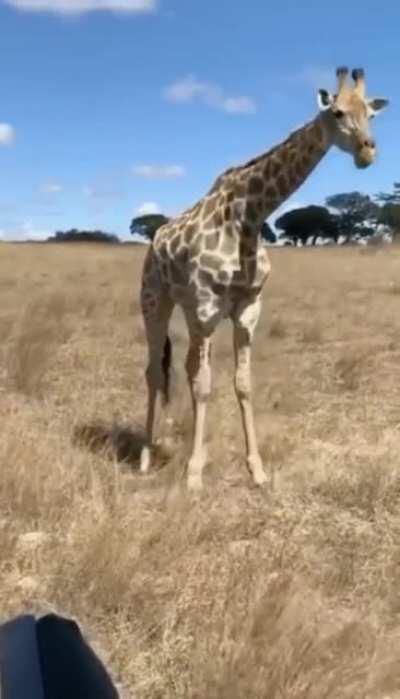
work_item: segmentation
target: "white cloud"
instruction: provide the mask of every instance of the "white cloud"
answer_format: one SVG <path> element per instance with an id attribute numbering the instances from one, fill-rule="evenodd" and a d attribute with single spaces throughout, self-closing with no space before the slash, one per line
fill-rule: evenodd
<path id="1" fill-rule="evenodd" d="M 84 196 L 88 198 L 88 199 L 102 201 L 115 199 L 121 196 L 121 192 L 115 188 L 110 187 L 101 184 L 96 186 L 84 186 L 82 190 Z"/>
<path id="2" fill-rule="evenodd" d="M 251 98 L 245 97 L 238 97 L 234 98 L 225 98 L 223 104 L 224 109 L 227 113 L 234 114 L 250 114 L 255 113 L 256 109 L 255 103 Z"/>
<path id="3" fill-rule="evenodd" d="M 45 183 L 44 183 L 41 188 L 41 192 L 45 194 L 57 194 L 62 192 L 63 190 L 63 186 L 59 183 L 55 181 L 50 181 Z"/>
<path id="4" fill-rule="evenodd" d="M 10 146 L 14 144 L 15 138 L 15 131 L 14 127 L 9 124 L 5 123 L 0 123 L 0 146 Z"/>
<path id="5" fill-rule="evenodd" d="M 155 202 L 145 202 L 139 206 L 136 211 L 136 215 L 139 216 L 145 215 L 156 214 L 160 213 L 161 209 L 159 205 Z"/>
<path id="6" fill-rule="evenodd" d="M 160 179 L 164 180 L 173 179 L 184 177 L 186 173 L 184 167 L 179 165 L 168 165 L 164 166 L 154 165 L 140 165 L 132 167 L 132 173 L 139 177 L 152 180 Z"/>
<path id="7" fill-rule="evenodd" d="M 151 12 L 156 9 L 158 0 L 5 0 L 6 4 L 23 11 L 40 12 L 51 12 L 59 14 L 79 14 L 94 11 L 107 11 L 131 13 L 142 13 Z"/>
<path id="8" fill-rule="evenodd" d="M 190 75 L 168 86 L 164 91 L 164 96 L 168 101 L 176 103 L 188 103 L 197 100 L 215 108 L 224 111 L 229 114 L 252 114 L 256 112 L 257 108 L 255 102 L 252 98 L 245 96 L 227 96 L 222 88 L 214 84 L 197 80 L 194 76 Z"/>

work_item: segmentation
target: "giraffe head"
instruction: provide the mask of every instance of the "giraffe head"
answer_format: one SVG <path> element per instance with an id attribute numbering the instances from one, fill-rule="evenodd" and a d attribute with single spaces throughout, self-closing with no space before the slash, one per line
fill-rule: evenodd
<path id="1" fill-rule="evenodd" d="M 381 98 L 368 98 L 366 94 L 364 73 L 363 69 L 355 69 L 352 73 L 354 85 L 348 84 L 348 68 L 337 68 L 337 74 L 338 86 L 335 96 L 325 90 L 319 90 L 318 96 L 319 106 L 330 132 L 333 144 L 342 150 L 353 155 L 355 164 L 359 168 L 364 168 L 368 166 L 374 161 L 376 152 L 375 142 L 370 132 L 369 123 L 372 118 L 388 105 L 388 100 Z"/>

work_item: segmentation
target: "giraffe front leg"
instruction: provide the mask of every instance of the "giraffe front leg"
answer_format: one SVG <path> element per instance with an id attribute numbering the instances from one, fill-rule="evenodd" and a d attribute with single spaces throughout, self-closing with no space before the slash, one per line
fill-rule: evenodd
<path id="1" fill-rule="evenodd" d="M 251 350 L 254 331 L 258 321 L 260 310 L 260 302 L 258 298 L 254 303 L 239 307 L 233 318 L 234 326 L 235 377 L 235 389 L 240 408 L 244 431 L 246 446 L 247 465 L 255 484 L 260 486 L 266 483 L 268 479 L 265 473 L 261 457 L 259 453 L 254 421 L 254 416 L 251 395 Z"/>
<path id="2" fill-rule="evenodd" d="M 188 490 L 200 491 L 202 487 L 202 473 L 207 460 L 207 452 L 204 444 L 206 411 L 208 399 L 211 391 L 211 374 L 210 357 L 211 339 L 192 335 L 190 339 L 190 345 L 186 363 L 186 367 L 192 399 L 194 417 L 193 440 L 192 452 L 188 463 L 187 480 Z"/>

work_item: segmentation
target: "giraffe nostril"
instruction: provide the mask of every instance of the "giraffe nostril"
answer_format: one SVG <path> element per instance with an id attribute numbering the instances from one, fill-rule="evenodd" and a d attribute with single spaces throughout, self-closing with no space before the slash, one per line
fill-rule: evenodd
<path id="1" fill-rule="evenodd" d="M 363 146 L 367 148 L 374 149 L 375 147 L 375 142 L 373 139 L 369 138 L 368 138 L 364 140 L 363 145 Z"/>

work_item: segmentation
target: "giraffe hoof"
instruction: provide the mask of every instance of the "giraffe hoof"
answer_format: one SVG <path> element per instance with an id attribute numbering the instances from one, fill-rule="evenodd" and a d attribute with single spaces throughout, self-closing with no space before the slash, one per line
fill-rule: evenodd
<path id="1" fill-rule="evenodd" d="M 203 486 L 202 479 L 199 475 L 193 475 L 188 477 L 187 483 L 187 487 L 189 491 L 194 493 L 198 493 L 202 490 Z"/>
<path id="2" fill-rule="evenodd" d="M 144 474 L 148 473 L 150 466 L 151 455 L 149 447 L 144 447 L 142 450 L 140 460 L 140 471 L 143 475 Z"/>
<path id="3" fill-rule="evenodd" d="M 265 485 L 268 481 L 268 477 L 265 473 L 260 457 L 250 457 L 247 463 L 249 471 L 252 475 L 253 481 L 255 485 L 260 487 Z"/>
<path id="4" fill-rule="evenodd" d="M 253 479 L 254 483 L 257 487 L 261 487 L 265 486 L 268 482 L 268 478 L 264 472 L 262 472 L 258 474 L 253 476 Z"/>

